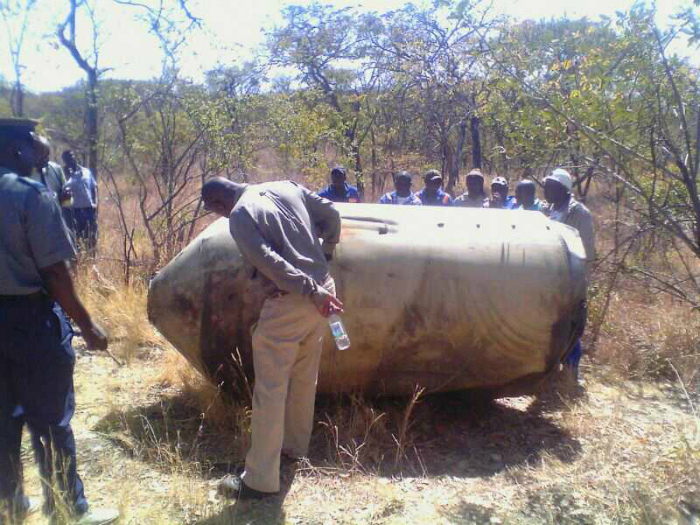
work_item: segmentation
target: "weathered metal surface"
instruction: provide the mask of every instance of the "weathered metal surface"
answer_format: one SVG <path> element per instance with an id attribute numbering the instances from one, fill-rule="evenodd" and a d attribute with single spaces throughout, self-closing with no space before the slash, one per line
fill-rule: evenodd
<path id="1" fill-rule="evenodd" d="M 581 307 L 586 291 L 583 245 L 574 229 L 550 221 L 538 212 L 346 204 L 337 206 L 343 218 L 342 237 L 330 269 L 346 311 L 343 317 L 353 346 L 345 352 L 335 350 L 330 334 L 325 343 L 318 385 L 319 392 L 359 390 L 371 393 L 407 394 L 419 383 L 431 392 L 475 388 L 491 390 L 494 395 L 513 395 L 530 392 L 561 361 L 586 319 Z M 222 219 L 212 224 L 155 277 L 149 289 L 149 320 L 194 366 L 217 382 L 234 380 L 237 367 L 232 363 L 231 354 L 239 351 L 247 374 L 252 375 L 251 332 L 265 300 L 257 284 L 246 277 L 240 256 L 228 230 L 228 222 Z"/>

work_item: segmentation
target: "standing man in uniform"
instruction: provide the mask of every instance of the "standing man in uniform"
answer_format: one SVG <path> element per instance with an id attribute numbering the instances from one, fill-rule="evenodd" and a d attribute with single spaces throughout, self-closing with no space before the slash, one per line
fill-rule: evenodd
<path id="1" fill-rule="evenodd" d="M 422 205 L 445 206 L 452 206 L 453 202 L 452 197 L 441 189 L 443 182 L 443 178 L 440 172 L 436 170 L 430 170 L 424 174 L 424 181 L 425 187 L 417 195 Z"/>
<path id="2" fill-rule="evenodd" d="M 35 121 L 7 119 L 0 121 L 0 264 L 0 524 L 22 522 L 30 506 L 22 487 L 21 442 L 23 426 L 26 422 L 34 438 L 35 454 L 43 480 L 56 480 L 73 523 L 84 525 L 104 525 L 116 521 L 119 513 L 109 510 L 89 511 L 81 480 L 77 472 L 75 441 L 70 423 L 75 407 L 73 384 L 74 354 L 71 343 L 73 334 L 64 312 L 68 313 L 80 327 L 89 348 L 106 349 L 108 344 L 105 334 L 92 320 L 75 293 L 67 262 L 73 255 L 73 248 L 65 228 L 58 203 L 44 186 L 29 178 L 37 161 L 37 150 L 33 135 Z M 44 485 L 44 510 L 53 522 L 57 519 L 54 487 Z"/>
<path id="3" fill-rule="evenodd" d="M 488 207 L 488 198 L 485 193 L 484 188 L 484 177 L 480 170 L 476 169 L 472 169 L 466 176 L 466 192 L 455 199 L 454 204 L 456 206 L 472 208 L 481 208 Z"/>
<path id="4" fill-rule="evenodd" d="M 589 276 L 596 256 L 593 219 L 589 210 L 581 203 L 576 200 L 571 193 L 573 185 L 571 175 L 564 169 L 558 168 L 546 177 L 544 186 L 545 198 L 548 204 L 545 211 L 551 220 L 566 224 L 574 228 L 579 232 L 586 254 L 587 272 Z M 576 342 L 572 351 L 567 357 L 564 364 L 572 370 L 574 377 L 578 378 L 579 363 L 582 356 L 582 348 L 580 339 Z"/>
<path id="5" fill-rule="evenodd" d="M 345 168 L 341 166 L 335 166 L 331 171 L 331 184 L 317 194 L 333 202 L 357 203 L 362 202 L 358 191 L 355 187 L 348 185 L 346 181 L 347 177 Z"/>
<path id="6" fill-rule="evenodd" d="M 417 195 L 411 192 L 412 178 L 410 174 L 404 170 L 394 175 L 394 181 L 395 191 L 387 193 L 380 198 L 379 204 L 419 205 L 421 205 L 421 202 Z"/>
<path id="7" fill-rule="evenodd" d="M 216 178 L 205 183 L 202 189 L 202 199 L 207 209 L 229 219 L 230 231 L 247 266 L 253 268 L 268 292 L 252 341 L 255 378 L 252 420 L 252 445 L 246 457 L 245 470 L 241 477 L 226 477 L 220 484 L 220 491 L 226 494 L 237 494 L 238 499 L 257 499 L 279 493 L 280 453 L 293 457 L 306 457 L 312 429 L 317 377 L 321 356 L 323 336 L 328 329 L 325 317 L 342 310 L 343 305 L 335 296 L 335 286 L 328 269 L 328 263 L 340 238 L 340 215 L 331 202 L 292 182 L 286 181 L 252 185 L 238 184 L 223 178 Z"/>
<path id="8" fill-rule="evenodd" d="M 77 246 L 81 249 L 85 249 L 89 256 L 94 257 L 96 253 L 98 232 L 97 215 L 98 197 L 97 184 L 91 171 L 87 168 L 79 165 L 72 151 L 66 149 L 62 156 L 68 178 L 68 183 L 74 203 L 70 209 L 72 228 L 74 232 Z"/>

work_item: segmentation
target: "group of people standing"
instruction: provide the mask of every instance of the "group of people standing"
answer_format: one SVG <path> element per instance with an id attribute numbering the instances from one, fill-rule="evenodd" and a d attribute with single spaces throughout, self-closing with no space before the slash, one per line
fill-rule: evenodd
<path id="1" fill-rule="evenodd" d="M 98 234 L 97 217 L 98 194 L 96 181 L 91 171 L 78 163 L 73 151 L 65 150 L 62 154 L 63 166 L 50 160 L 51 145 L 45 136 L 37 136 L 37 144 L 38 154 L 37 163 L 31 177 L 45 186 L 61 206 L 63 218 L 77 249 L 89 255 L 94 256 L 96 252 Z"/>
<path id="2" fill-rule="evenodd" d="M 518 182 L 514 195 L 509 195 L 509 183 L 504 177 L 496 176 L 491 180 L 489 196 L 485 190 L 485 177 L 479 169 L 471 170 L 466 177 L 466 191 L 453 199 L 443 188 L 443 177 L 438 170 L 429 170 L 423 175 L 424 188 L 417 192 L 412 192 L 412 175 L 404 170 L 393 176 L 394 190 L 383 195 L 377 203 L 382 204 L 430 206 L 443 206 L 534 211 L 542 212 L 551 219 L 573 227 L 580 233 L 589 267 L 596 257 L 595 249 L 593 217 L 587 207 L 573 196 L 573 180 L 569 172 L 562 168 L 557 168 L 545 177 L 543 186 L 545 201 L 541 201 L 537 196 L 537 185 L 533 180 L 525 179 Z M 317 194 L 333 202 L 357 203 L 362 202 L 358 189 L 347 183 L 346 171 L 341 165 L 331 169 L 331 180 L 329 185 Z"/>

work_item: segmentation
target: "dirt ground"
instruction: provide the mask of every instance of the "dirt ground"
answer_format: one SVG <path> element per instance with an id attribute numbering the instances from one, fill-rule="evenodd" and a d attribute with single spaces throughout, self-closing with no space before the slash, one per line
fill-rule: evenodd
<path id="1" fill-rule="evenodd" d="M 677 385 L 622 382 L 606 376 L 605 370 L 584 359 L 581 390 L 566 387 L 566 397 L 553 392 L 545 395 L 485 402 L 461 393 L 421 398 L 406 418 L 406 400 L 319 400 L 310 460 L 282 466 L 283 495 L 263 502 L 235 504 L 217 497 L 216 480 L 242 463 L 244 444 L 232 442 L 232 434 L 218 432 L 181 382 L 171 381 L 173 367 L 187 367 L 171 349 L 154 348 L 123 368 L 104 354 L 84 353 L 78 357 L 76 372 L 78 407 L 74 422 L 79 454 L 79 466 L 91 505 L 120 507 L 124 524 L 363 524 L 446 523 L 506 524 L 700 523 L 700 421 L 693 411 L 699 408 Z M 24 452 L 29 495 L 40 497 L 39 480 L 26 439 Z M 358 438 L 341 437 L 347 414 L 366 419 Z M 31 525 L 46 522 L 40 514 L 27 521 Z"/>

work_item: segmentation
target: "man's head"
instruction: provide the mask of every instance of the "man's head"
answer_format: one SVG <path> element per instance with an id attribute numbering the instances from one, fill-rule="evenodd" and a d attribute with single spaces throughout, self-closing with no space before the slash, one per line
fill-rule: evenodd
<path id="1" fill-rule="evenodd" d="M 556 206 L 563 204 L 569 200 L 573 185 L 571 175 L 565 169 L 557 168 L 549 175 L 545 179 L 544 189 L 545 199 L 550 203 Z"/>
<path id="2" fill-rule="evenodd" d="M 230 215 L 240 193 L 244 189 L 246 185 L 233 182 L 222 177 L 214 177 L 202 185 L 202 198 L 205 209 L 214 213 L 220 216 L 227 217 Z"/>
<path id="3" fill-rule="evenodd" d="M 498 196 L 501 200 L 505 201 L 508 195 L 508 184 L 507 180 L 503 177 L 498 176 L 492 180 L 491 185 L 491 192 L 493 197 Z"/>
<path id="4" fill-rule="evenodd" d="M 406 197 L 410 195 L 412 182 L 411 176 L 407 171 L 402 171 L 394 175 L 394 185 L 398 196 L 402 197 Z"/>
<path id="5" fill-rule="evenodd" d="M 48 138 L 42 135 L 36 135 L 35 145 L 37 150 L 37 163 L 36 168 L 40 170 L 44 168 L 48 165 L 50 155 L 50 151 L 51 147 Z"/>
<path id="6" fill-rule="evenodd" d="M 440 189 L 443 183 L 443 178 L 439 171 L 433 169 L 425 173 L 424 178 L 425 189 L 427 194 L 432 195 L 436 195 L 438 190 Z"/>
<path id="7" fill-rule="evenodd" d="M 62 155 L 62 159 L 65 165 L 67 166 L 72 170 L 76 170 L 78 167 L 78 163 L 76 158 L 74 154 L 71 150 L 65 150 Z"/>
<path id="8" fill-rule="evenodd" d="M 343 189 L 347 178 L 345 168 L 341 166 L 334 166 L 331 171 L 331 185 L 339 189 Z"/>
<path id="9" fill-rule="evenodd" d="M 484 179 L 483 175 L 480 170 L 474 169 L 469 172 L 466 177 L 466 181 L 467 193 L 470 197 L 480 197 L 484 195 Z"/>
<path id="10" fill-rule="evenodd" d="M 516 192 L 515 192 L 517 203 L 520 207 L 521 204 L 524 208 L 529 208 L 534 204 L 536 191 L 536 187 L 535 183 L 531 180 L 526 179 L 519 182 L 516 187 Z"/>
<path id="11" fill-rule="evenodd" d="M 32 171 L 37 163 L 37 150 L 34 132 L 37 122 L 32 120 L 24 119 L 0 119 L 0 164 L 18 174 L 26 177 L 31 176 Z"/>

